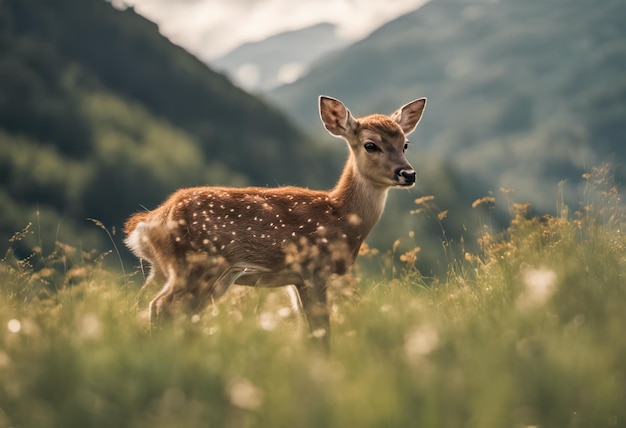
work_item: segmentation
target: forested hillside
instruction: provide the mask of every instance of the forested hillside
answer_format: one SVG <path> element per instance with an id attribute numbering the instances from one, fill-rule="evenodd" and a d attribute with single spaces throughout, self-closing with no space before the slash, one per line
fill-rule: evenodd
<path id="1" fill-rule="evenodd" d="M 156 25 L 128 9 L 119 11 L 103 0 L 7 0 L 0 2 L 0 207 L 0 256 L 4 252 L 10 236 L 33 221 L 29 244 L 53 244 L 56 238 L 89 248 L 101 245 L 105 233 L 86 218 L 95 218 L 111 229 L 118 229 L 127 216 L 143 207 L 152 208 L 177 187 L 201 184 L 242 184 L 271 185 L 291 183 L 306 185 L 327 184 L 325 171 L 330 165 L 281 114 L 267 104 L 235 87 L 223 76 L 209 69 L 194 57 L 161 36 Z"/>
<path id="2" fill-rule="evenodd" d="M 531 202 L 542 209 L 553 209 L 556 205 L 558 181 L 565 180 L 564 191 L 567 199 L 579 184 L 581 173 L 605 159 L 621 164 L 626 161 L 626 30 L 626 2 L 619 0 L 508 0 L 494 1 L 433 0 L 421 8 L 385 25 L 366 39 L 317 64 L 308 75 L 293 84 L 276 89 L 271 96 L 304 126 L 315 108 L 305 103 L 315 93 L 329 93 L 340 97 L 360 112 L 379 111 L 391 112 L 400 103 L 424 95 L 430 100 L 411 155 L 416 163 L 425 158 L 430 165 L 438 160 L 460 175 L 463 186 L 461 193 L 467 205 L 476 198 L 501 187 L 514 187 L 520 200 Z"/>

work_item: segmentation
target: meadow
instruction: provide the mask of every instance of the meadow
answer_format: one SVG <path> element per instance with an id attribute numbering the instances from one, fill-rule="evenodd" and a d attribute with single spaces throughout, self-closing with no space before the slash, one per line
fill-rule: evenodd
<path id="1" fill-rule="evenodd" d="M 580 207 L 559 206 L 557 216 L 535 215 L 528 205 L 497 200 L 511 208 L 511 222 L 505 231 L 494 233 L 486 226 L 479 234 L 480 250 L 451 257 L 448 273 L 444 278 L 424 278 L 413 265 L 420 256 L 418 235 L 409 237 L 415 248 L 379 254 L 364 248 L 363 263 L 378 264 L 380 275 L 370 275 L 371 269 L 357 268 L 352 277 L 333 285 L 332 350 L 328 356 L 310 343 L 297 316 L 290 312 L 279 294 L 269 289 L 231 295 L 198 314 L 182 315 L 171 325 L 150 333 L 145 310 L 155 289 L 141 290 L 142 271 L 123 272 L 105 266 L 103 260 L 117 257 L 90 253 L 59 243 L 49 253 L 35 246 L 30 257 L 19 259 L 9 250 L 0 263 L 0 427 L 349 427 L 626 427 L 626 212 L 610 179 L 598 169 L 587 177 L 587 187 Z M 495 200 L 486 197 L 475 202 L 475 208 L 488 214 Z M 15 235 L 14 242 L 36 229 L 36 225 Z"/>

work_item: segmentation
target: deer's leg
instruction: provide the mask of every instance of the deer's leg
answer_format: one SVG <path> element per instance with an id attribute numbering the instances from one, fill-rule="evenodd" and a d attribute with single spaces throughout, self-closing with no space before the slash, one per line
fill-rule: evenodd
<path id="1" fill-rule="evenodd" d="M 168 277 L 166 282 L 163 287 L 159 292 L 152 300 L 149 305 L 149 320 L 151 329 L 158 326 L 159 323 L 163 318 L 171 316 L 169 309 L 169 307 L 173 299 L 173 292 L 174 284 L 177 279 L 177 275 L 171 265 L 168 269 Z"/>
<path id="2" fill-rule="evenodd" d="M 289 303 L 289 308 L 293 314 L 298 315 L 302 315 L 302 305 L 299 294 L 296 287 L 293 285 L 289 285 L 287 286 L 281 287 L 281 293 L 285 296 Z"/>
<path id="3" fill-rule="evenodd" d="M 173 305 L 180 305 L 191 313 L 199 312 L 211 302 L 221 297 L 235 281 L 246 270 L 231 266 L 223 260 L 213 263 L 209 260 L 188 264 L 179 264 L 177 269 L 169 267 L 168 280 L 163 288 L 150 304 L 150 314 L 151 324 L 155 325 L 163 319 L 170 317 L 174 311 Z"/>
<path id="4" fill-rule="evenodd" d="M 303 312 L 308 323 L 311 335 L 313 339 L 320 342 L 327 352 L 330 348 L 330 319 L 327 298 L 327 294 L 326 281 L 322 278 L 313 278 L 309 280 L 305 280 L 303 284 L 298 287 L 298 291 Z"/>
<path id="5" fill-rule="evenodd" d="M 160 267 L 156 264 L 152 263 L 149 268 L 149 273 L 145 280 L 145 281 L 141 288 L 144 289 L 148 287 L 153 281 L 161 282 L 167 279 L 166 275 L 161 271 Z M 143 270 L 143 264 L 142 266 L 142 272 Z"/>
<path id="6" fill-rule="evenodd" d="M 203 278 L 207 275 L 199 264 L 188 265 L 184 263 L 178 263 L 174 265 L 167 266 L 167 280 L 164 286 L 150 303 L 149 308 L 150 324 L 151 328 L 156 327 L 165 321 L 171 318 L 174 312 L 174 305 L 181 303 L 186 303 L 190 308 L 196 304 L 197 297 L 202 287 Z"/>
<path id="7" fill-rule="evenodd" d="M 203 278 L 200 287 L 196 289 L 196 293 L 194 295 L 194 300 L 189 308 L 197 311 L 202 309 L 210 303 L 222 297 L 227 291 L 240 277 L 248 272 L 247 268 L 239 266 L 227 266 L 217 277 L 214 275 L 209 278 Z"/>
<path id="8" fill-rule="evenodd" d="M 149 268 L 150 270 L 149 274 L 141 288 L 140 288 L 138 296 L 143 294 L 153 282 L 161 283 L 165 284 L 159 293 L 159 295 L 164 292 L 164 290 L 170 285 L 167 285 L 168 281 L 168 277 L 163 273 L 163 271 L 158 264 L 152 263 Z M 154 300 L 150 304 L 150 308 L 149 313 L 152 314 L 152 304 Z M 153 319 L 152 315 L 150 315 L 150 319 Z M 141 268 L 143 272 L 143 263 Z"/>

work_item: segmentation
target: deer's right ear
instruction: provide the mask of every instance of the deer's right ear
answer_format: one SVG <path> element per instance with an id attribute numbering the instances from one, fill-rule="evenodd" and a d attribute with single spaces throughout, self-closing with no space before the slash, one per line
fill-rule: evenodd
<path id="1" fill-rule="evenodd" d="M 414 131 L 422 116 L 426 103 L 426 98 L 420 98 L 409 103 L 403 106 L 391 115 L 391 119 L 397 122 L 402 128 L 405 135 L 407 135 Z"/>
<path id="2" fill-rule="evenodd" d="M 349 134 L 356 126 L 356 121 L 350 112 L 341 101 L 327 96 L 319 96 L 319 109 L 321 119 L 325 127 L 332 135 L 340 137 Z"/>

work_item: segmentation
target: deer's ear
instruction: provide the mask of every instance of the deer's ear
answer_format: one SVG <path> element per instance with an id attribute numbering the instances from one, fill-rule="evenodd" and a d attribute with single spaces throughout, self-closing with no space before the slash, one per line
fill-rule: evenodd
<path id="1" fill-rule="evenodd" d="M 327 96 L 319 96 L 319 110 L 321 119 L 325 127 L 332 135 L 340 137 L 345 136 L 352 132 L 356 127 L 356 121 L 350 112 L 341 101 Z"/>
<path id="2" fill-rule="evenodd" d="M 390 117 L 400 125 L 405 135 L 407 135 L 414 131 L 422 116 L 426 103 L 426 98 L 420 98 L 409 103 L 403 106 L 393 113 Z"/>

